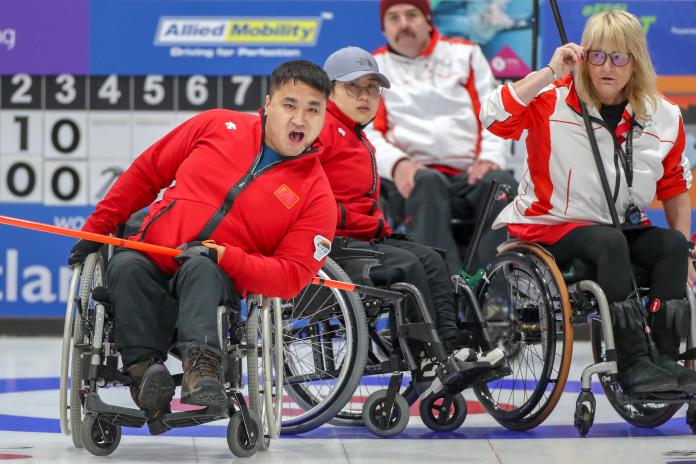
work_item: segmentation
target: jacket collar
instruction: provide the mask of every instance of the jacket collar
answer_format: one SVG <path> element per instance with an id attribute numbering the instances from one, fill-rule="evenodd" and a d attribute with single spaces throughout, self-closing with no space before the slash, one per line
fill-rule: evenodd
<path id="1" fill-rule="evenodd" d="M 439 42 L 441 38 L 438 30 L 433 26 L 430 43 L 428 45 L 420 54 L 417 58 L 425 58 L 430 56 Z M 406 60 L 411 60 L 411 58 L 406 57 L 400 54 L 390 46 L 388 44 L 387 47 L 388 51 Z"/>
<path id="2" fill-rule="evenodd" d="M 568 94 L 565 100 L 567 105 L 573 109 L 578 115 L 582 115 L 580 106 L 579 99 L 572 77 L 568 75 L 557 82 L 557 86 L 563 86 L 568 87 Z M 627 123 L 631 126 L 637 126 L 640 130 L 644 126 L 634 119 L 633 112 L 630 103 L 627 103 L 622 116 L 622 123 Z M 601 119 L 599 112 L 593 107 L 588 107 L 589 115 L 597 119 Z"/>
<path id="3" fill-rule="evenodd" d="M 342 123 L 348 127 L 351 131 L 358 132 L 363 130 L 364 126 L 360 124 L 353 120 L 348 116 L 331 100 L 328 101 L 327 111 Z"/>

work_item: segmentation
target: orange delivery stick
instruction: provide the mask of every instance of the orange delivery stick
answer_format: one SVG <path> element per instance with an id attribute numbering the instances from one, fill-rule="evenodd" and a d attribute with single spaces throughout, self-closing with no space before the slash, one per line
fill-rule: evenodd
<path id="1" fill-rule="evenodd" d="M 24 220 L 0 215 L 0 223 L 21 228 L 77 238 L 117 246 L 175 257 L 182 252 L 178 249 L 125 239 L 89 232 L 65 228 L 32 221 Z M 314 277 L 311 282 L 315 285 L 328 287 L 351 292 L 356 292 L 389 299 L 399 299 L 403 296 L 396 292 L 339 281 Z"/>
<path id="2" fill-rule="evenodd" d="M 118 246 L 170 256 L 174 257 L 180 254 L 182 250 L 130 240 L 99 234 L 54 226 L 37 222 L 13 218 L 0 215 L 0 224 L 2 224 L 61 235 L 103 243 Z"/>

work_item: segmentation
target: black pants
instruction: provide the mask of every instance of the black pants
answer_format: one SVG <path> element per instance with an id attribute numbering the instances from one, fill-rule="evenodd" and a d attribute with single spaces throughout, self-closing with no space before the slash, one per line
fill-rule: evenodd
<path id="1" fill-rule="evenodd" d="M 462 265 L 456 242 L 451 229 L 451 218 L 456 218 L 468 220 L 476 220 L 485 204 L 485 197 L 494 179 L 511 186 L 513 192 L 517 190 L 517 184 L 510 173 L 500 170 L 491 170 L 480 180 L 473 185 L 469 184 L 467 173 L 454 176 L 447 176 L 433 169 L 421 169 L 416 172 L 414 189 L 408 199 L 404 199 L 397 190 L 393 182 L 382 179 L 383 193 L 387 200 L 389 211 L 395 221 L 405 223 L 406 233 L 413 237 L 415 241 L 434 247 L 446 250 L 447 254 L 446 260 L 450 273 L 454 274 L 458 272 Z M 507 238 L 505 229 L 492 230 L 490 226 L 507 202 L 495 202 L 474 258 L 472 266 L 474 270 L 484 266 L 495 256 L 497 246 Z"/>
<path id="2" fill-rule="evenodd" d="M 686 240 L 679 231 L 654 227 L 643 227 L 620 231 L 609 225 L 594 225 L 577 228 L 552 245 L 545 246 L 553 254 L 560 267 L 568 264 L 574 257 L 590 263 L 596 268 L 596 280 L 605 293 L 610 303 L 626 300 L 633 290 L 630 275 L 632 263 L 648 270 L 650 274 L 650 297 L 665 300 L 683 298 L 687 279 L 688 248 Z"/>
<path id="3" fill-rule="evenodd" d="M 387 285 L 398 282 L 404 282 L 413 284 L 420 290 L 425 300 L 427 308 L 437 325 L 438 331 L 443 338 L 456 338 L 458 332 L 456 321 L 454 289 L 448 269 L 443 259 L 439 253 L 428 246 L 412 241 L 387 238 L 376 242 L 366 242 L 355 240 L 349 240 L 349 248 L 372 249 L 383 253 L 383 264 L 372 268 L 370 273 L 370 277 L 375 285 Z M 406 303 L 406 313 L 411 318 L 415 317 L 415 309 L 407 298 Z"/>
<path id="4" fill-rule="evenodd" d="M 107 280 L 115 316 L 116 346 L 126 367 L 156 353 L 165 359 L 176 334 L 176 343 L 181 354 L 185 355 L 188 345 L 193 342 L 205 343 L 212 350 L 220 355 L 220 348 L 217 331 L 217 307 L 221 304 L 238 305 L 238 297 L 227 275 L 207 257 L 195 257 L 186 261 L 173 276 L 167 276 L 142 254 L 131 250 L 119 250 L 108 263 Z"/>

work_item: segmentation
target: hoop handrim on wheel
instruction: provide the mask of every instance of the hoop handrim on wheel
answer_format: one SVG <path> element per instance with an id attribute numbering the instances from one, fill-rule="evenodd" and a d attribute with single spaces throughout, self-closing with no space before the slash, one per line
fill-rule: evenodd
<path id="1" fill-rule="evenodd" d="M 553 327 L 554 353 L 548 353 L 547 356 L 555 356 L 558 351 L 555 344 L 560 340 L 563 344 L 556 378 L 553 382 L 548 371 L 553 369 L 555 358 L 551 358 L 551 364 L 544 362 L 544 383 L 536 385 L 534 392 L 535 396 L 534 401 L 525 401 L 521 408 L 514 409 L 502 409 L 497 401 L 492 399 L 488 385 L 484 384 L 474 388 L 477 397 L 487 411 L 502 425 L 512 430 L 529 430 L 542 423 L 554 409 L 562 394 L 568 377 L 572 355 L 573 333 L 570 302 L 565 282 L 552 257 L 540 247 L 532 243 L 517 242 L 505 246 L 491 264 L 499 263 L 501 267 L 505 258 L 520 259 L 519 264 L 527 266 L 538 281 L 539 288 L 544 292 L 545 305 L 550 313 L 546 316 Z M 563 332 L 559 333 L 556 327 L 559 322 L 548 286 L 543 282 L 538 263 L 546 267 L 557 290 Z M 549 384 L 554 384 L 542 407 L 535 411 L 546 391 Z"/>

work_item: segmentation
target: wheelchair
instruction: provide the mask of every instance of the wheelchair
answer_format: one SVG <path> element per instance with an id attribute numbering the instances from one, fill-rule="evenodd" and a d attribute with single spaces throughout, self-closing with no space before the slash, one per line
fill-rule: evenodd
<path id="1" fill-rule="evenodd" d="M 349 307 L 348 313 L 358 317 L 366 327 L 358 327 L 356 338 L 361 343 L 370 344 L 365 359 L 357 358 L 352 370 L 358 375 L 344 391 L 341 399 L 332 410 L 335 416 L 330 423 L 345 426 L 365 425 L 375 434 L 385 437 L 399 434 L 408 424 L 410 406 L 420 397 L 420 415 L 424 423 L 434 431 L 451 431 L 461 426 L 467 415 L 466 401 L 460 393 L 471 384 L 502 375 L 500 371 L 491 374 L 490 363 L 471 361 L 465 364 L 467 375 L 463 377 L 451 375 L 462 368 L 446 353 L 419 289 L 408 283 L 398 282 L 391 285 L 387 289 L 374 287 L 369 277 L 370 268 L 381 263 L 381 253 L 371 250 L 349 248 L 346 240 L 339 237 L 334 240 L 331 254 L 320 272 L 324 277 L 359 283 L 358 295 L 337 290 L 319 295 L 318 291 L 310 286 L 297 299 L 287 303 L 298 314 L 315 314 L 318 307 Z M 299 400 L 290 382 L 285 387 L 302 410 L 317 403 Z M 315 344 L 314 359 L 330 351 L 334 345 L 330 342 L 323 345 Z M 404 307 L 407 300 L 412 302 L 416 314 L 406 318 Z M 494 183 L 489 194 L 489 211 L 498 192 L 498 184 Z M 285 352 L 286 366 L 293 358 L 291 353 Z M 433 382 L 438 382 L 443 388 L 432 390 Z M 293 377 L 291 373 L 286 376 L 286 380 Z M 343 396 L 349 396 L 347 404 Z M 471 296 L 462 294 L 461 299 Z"/>
<path id="2" fill-rule="evenodd" d="M 497 306 L 506 308 L 506 314 L 493 323 L 483 321 L 480 327 L 491 327 L 498 323 L 504 327 L 506 352 L 512 371 L 512 377 L 474 386 L 474 392 L 485 409 L 498 423 L 511 430 L 528 430 L 542 423 L 553 410 L 563 392 L 568 376 L 572 355 L 573 325 L 589 322 L 594 363 L 582 371 L 582 388 L 576 402 L 574 425 L 582 437 L 588 433 L 594 421 L 596 402 L 591 389 L 591 377 L 596 374 L 609 403 L 625 421 L 637 427 L 652 428 L 665 423 L 687 402 L 686 422 L 696 433 L 696 397 L 680 392 L 631 394 L 624 392 L 618 380 L 618 369 L 609 304 L 599 285 L 593 281 L 595 270 L 589 265 L 577 259 L 560 269 L 551 254 L 538 244 L 511 239 L 499 247 L 499 253 L 489 265 L 486 272 L 486 282 L 478 288 L 483 307 L 493 299 L 499 299 Z M 686 342 L 687 351 L 680 357 L 692 368 L 690 352 L 696 339 L 696 303 L 691 289 L 686 288 L 686 297 L 689 303 L 691 322 Z M 638 297 L 646 304 L 649 288 L 640 287 Z M 488 292 L 496 284 L 499 288 Z"/>
<path id="3" fill-rule="evenodd" d="M 115 349 L 114 320 L 105 279 L 107 253 L 102 250 L 89 255 L 83 264 L 75 266 L 69 288 L 71 297 L 67 304 L 63 338 L 60 383 L 60 426 L 63 433 L 71 436 L 75 448 L 86 448 L 92 455 L 105 456 L 114 452 L 120 443 L 122 427 L 142 427 L 147 419 L 144 412 L 138 409 L 110 404 L 101 399 L 100 392 L 108 392 L 110 387 L 127 386 L 132 383 L 131 377 L 119 370 L 119 356 Z M 279 395 L 266 373 L 283 365 L 282 350 L 272 349 L 279 344 L 273 337 L 280 320 L 279 300 L 258 296 L 247 297 L 247 318 L 244 322 L 238 307 L 219 306 L 217 311 L 218 335 L 223 356 L 223 381 L 228 399 L 227 408 L 210 408 L 165 414 L 161 420 L 168 428 L 187 427 L 229 418 L 227 429 L 227 443 L 234 456 L 247 457 L 254 455 L 258 449 L 267 449 L 270 438 L 278 438 L 280 420 Z M 247 359 L 249 408 L 243 394 L 243 361 Z M 181 386 L 182 374 L 174 374 L 175 385 Z M 169 354 L 181 359 L 175 348 Z"/>

